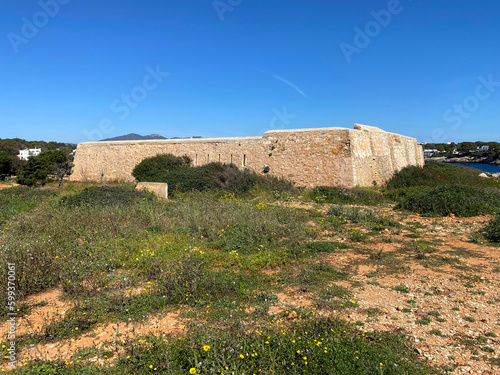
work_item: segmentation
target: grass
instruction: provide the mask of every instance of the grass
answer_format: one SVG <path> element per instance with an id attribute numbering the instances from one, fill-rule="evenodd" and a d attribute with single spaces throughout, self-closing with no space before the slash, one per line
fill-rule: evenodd
<path id="1" fill-rule="evenodd" d="M 405 286 L 401 284 L 399 285 L 398 285 L 392 288 L 394 290 L 401 293 L 409 293 L 410 290 Z"/>
<path id="2" fill-rule="evenodd" d="M 318 203 L 349 204 L 372 205 L 377 205 L 384 202 L 384 197 L 380 192 L 371 189 L 358 187 L 353 189 L 351 189 L 340 187 L 317 187 L 307 192 L 307 197 Z"/>
<path id="3" fill-rule="evenodd" d="M 330 219 L 338 223 L 349 223 L 347 222 L 364 224 L 367 228 L 377 230 L 382 230 L 388 227 L 398 227 L 399 225 L 392 217 L 382 214 L 377 214 L 371 210 L 354 206 L 332 205 L 329 210 L 328 215 Z"/>
<path id="4" fill-rule="evenodd" d="M 56 196 L 57 194 L 54 190 L 46 189 L 32 189 L 20 186 L 0 190 L 0 226 L 9 218 L 24 212 L 28 212 L 36 208 L 40 204 Z"/>
<path id="5" fill-rule="evenodd" d="M 2 223 L 0 247 L 0 272 L 7 273 L 6 264 L 14 262 L 16 269 L 16 298 L 24 315 L 33 307 L 25 304 L 28 297 L 52 287 L 62 287 L 64 297 L 71 305 L 60 320 L 47 321 L 41 332 L 20 336 L 19 346 L 54 343 L 92 333 L 96 327 L 112 322 L 127 324 L 146 321 L 157 314 L 178 311 L 187 326 L 182 336 L 113 337 L 123 349 L 87 348 L 68 361 L 36 361 L 16 370 L 16 374 L 40 373 L 47 374 L 138 374 L 161 373 L 184 374 L 193 369 L 198 373 L 273 373 L 311 374 L 338 373 L 430 374 L 439 372 L 420 359 L 404 336 L 398 332 L 361 333 L 357 325 L 315 314 L 317 310 L 328 312 L 359 308 L 351 290 L 360 286 L 353 283 L 348 288 L 340 284 L 350 279 L 350 269 L 332 261 L 359 242 L 369 246 L 372 237 L 384 229 L 401 227 L 392 214 L 379 215 L 378 210 L 341 205 L 314 205 L 314 209 L 292 207 L 283 193 L 277 194 L 262 186 L 242 196 L 220 191 L 178 193 L 173 200 L 159 200 L 149 193 L 136 193 L 131 185 L 99 186 L 68 185 L 65 189 L 35 189 L 13 188 L 0 191 Z M 405 259 L 416 250 L 380 251 L 368 249 L 364 261 L 380 266 L 377 274 L 405 271 Z M 297 320 L 287 320 L 288 312 L 269 312 L 281 302 L 277 298 L 285 294 L 309 298 L 311 307 L 296 307 Z M 349 200 L 380 203 L 380 194 L 365 189 L 339 192 L 344 204 Z M 88 360 L 94 357 L 107 359 L 99 369 Z M 419 249 L 427 257 L 432 255 L 432 247 L 424 244 Z M 372 318 L 382 311 L 368 308 L 362 311 Z M 0 283 L 0 298 L 6 300 L 9 291 Z M 403 284 L 394 288 L 401 293 L 410 292 Z M 4 320 L 8 311 L 0 304 L 0 314 Z M 306 200 L 311 192 L 302 192 Z"/>
<path id="6" fill-rule="evenodd" d="M 115 367 L 99 368 L 86 364 L 47 363 L 33 363 L 29 369 L 16 371 L 17 374 L 35 373 L 80 374 L 133 374 L 170 373 L 174 374 L 233 373 L 240 374 L 244 373 L 341 374 L 353 373 L 366 374 L 376 373 L 397 374 L 437 374 L 438 370 L 433 370 L 418 362 L 418 358 L 402 335 L 374 332 L 369 335 L 361 334 L 355 327 L 338 320 L 313 317 L 304 321 L 292 324 L 286 329 L 275 329 L 267 327 L 255 327 L 250 331 L 235 329 L 229 331 L 195 328 L 187 337 L 180 339 L 168 337 L 149 336 L 144 338 L 143 343 L 137 342 L 128 343 L 126 352 L 115 360 Z M 101 352 L 100 357 L 113 354 Z"/>

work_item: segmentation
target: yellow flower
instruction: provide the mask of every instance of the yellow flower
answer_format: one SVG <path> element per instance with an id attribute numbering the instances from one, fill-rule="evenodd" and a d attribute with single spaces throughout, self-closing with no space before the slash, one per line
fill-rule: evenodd
<path id="1" fill-rule="evenodd" d="M 189 371 L 190 374 L 195 374 L 196 373 L 196 369 L 195 368 L 191 368 Z"/>
<path id="2" fill-rule="evenodd" d="M 241 354 L 238 356 L 242 359 L 244 359 L 244 355 L 242 354 Z"/>
<path id="3" fill-rule="evenodd" d="M 76 327 L 75 330 L 78 330 L 78 327 Z"/>
<path id="4" fill-rule="evenodd" d="M 203 348 L 204 351 L 208 351 L 210 348 L 210 346 L 208 345 L 204 345 Z"/>

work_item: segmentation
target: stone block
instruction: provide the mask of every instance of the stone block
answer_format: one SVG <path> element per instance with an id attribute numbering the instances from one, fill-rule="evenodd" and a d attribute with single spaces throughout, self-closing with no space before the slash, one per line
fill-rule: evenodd
<path id="1" fill-rule="evenodd" d="M 168 199 L 168 184 L 166 183 L 148 182 L 141 182 L 139 183 L 138 183 L 135 189 L 136 191 L 140 191 L 144 190 L 152 192 L 156 195 L 161 198 Z"/>

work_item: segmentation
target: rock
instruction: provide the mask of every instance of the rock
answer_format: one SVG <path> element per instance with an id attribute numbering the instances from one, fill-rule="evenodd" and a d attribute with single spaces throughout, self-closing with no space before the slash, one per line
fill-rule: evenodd
<path id="1" fill-rule="evenodd" d="M 479 173 L 479 177 L 486 178 L 491 178 L 485 173 L 481 173 L 480 175 Z"/>
<path id="2" fill-rule="evenodd" d="M 293 311 L 288 315 L 288 320 L 292 320 L 298 318 L 298 316 L 297 312 Z"/>
<path id="3" fill-rule="evenodd" d="M 148 182 L 139 182 L 134 190 L 138 191 L 142 191 L 144 190 L 149 191 L 155 193 L 158 197 L 168 199 L 168 184 L 166 183 Z"/>

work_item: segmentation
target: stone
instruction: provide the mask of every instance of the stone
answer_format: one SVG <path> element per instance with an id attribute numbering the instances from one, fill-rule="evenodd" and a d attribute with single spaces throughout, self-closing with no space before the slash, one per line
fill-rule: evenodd
<path id="1" fill-rule="evenodd" d="M 166 183 L 150 182 L 139 182 L 135 188 L 136 191 L 141 191 L 145 190 L 153 193 L 160 198 L 168 199 L 168 184 Z"/>
<path id="2" fill-rule="evenodd" d="M 161 154 L 186 155 L 191 158 L 193 166 L 199 166 L 212 162 L 231 163 L 241 168 L 247 168 L 259 174 L 266 168 L 269 175 L 293 180 L 297 186 L 313 187 L 320 186 L 335 186 L 351 188 L 357 186 L 371 187 L 384 185 L 399 170 L 410 165 L 423 167 L 424 163 L 423 150 L 414 138 L 384 131 L 378 128 L 355 124 L 354 129 L 336 127 L 288 130 L 270 130 L 262 136 L 250 137 L 184 139 L 125 141 L 106 141 L 81 143 L 77 147 L 72 174 L 69 180 L 78 182 L 91 181 L 134 181 L 132 174 L 134 167 L 146 158 Z"/>

